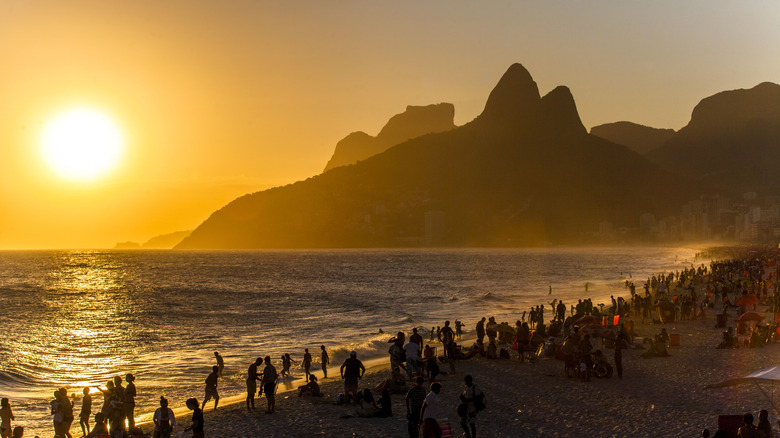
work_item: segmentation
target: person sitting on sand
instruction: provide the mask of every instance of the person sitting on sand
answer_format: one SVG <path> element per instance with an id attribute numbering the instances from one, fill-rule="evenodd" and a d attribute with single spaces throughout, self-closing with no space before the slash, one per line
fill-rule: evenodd
<path id="1" fill-rule="evenodd" d="M 193 430 L 192 438 L 204 438 L 204 420 L 203 411 L 199 407 L 198 401 L 194 398 L 191 398 L 186 401 L 186 405 L 189 409 L 193 411 L 192 420 L 191 418 L 192 424 L 185 429 L 185 431 Z"/>
<path id="2" fill-rule="evenodd" d="M 360 393 L 360 396 L 358 402 L 357 412 L 358 416 L 363 417 L 373 417 L 379 410 L 372 393 L 370 389 L 366 388 Z"/>
<path id="3" fill-rule="evenodd" d="M 12 438 L 23 438 L 24 428 L 21 426 L 17 426 L 13 428 L 12 434 Z"/>
<path id="4" fill-rule="evenodd" d="M 168 400 L 162 396 L 160 398 L 160 407 L 155 412 L 153 418 L 153 422 L 155 426 L 153 438 L 170 438 L 174 429 L 176 428 L 176 420 L 173 411 L 168 406 Z"/>
<path id="5" fill-rule="evenodd" d="M 763 438 L 763 433 L 759 432 L 757 428 L 753 424 L 754 418 L 751 413 L 745 413 L 743 416 L 744 425 L 738 429 L 737 438 Z"/>
<path id="6" fill-rule="evenodd" d="M 494 340 L 490 340 L 487 351 L 487 359 L 498 359 L 497 348 Z"/>
<path id="7" fill-rule="evenodd" d="M 95 422 L 94 428 L 86 436 L 86 438 L 95 438 L 101 435 L 108 435 L 109 433 L 106 423 L 105 417 L 103 413 L 97 413 L 94 418 Z"/>
<path id="8" fill-rule="evenodd" d="M 320 387 L 317 381 L 316 376 L 312 375 L 308 383 L 297 388 L 299 392 L 299 397 L 318 397 L 322 395 L 320 391 Z"/>
<path id="9" fill-rule="evenodd" d="M 374 389 L 376 392 L 380 392 L 387 388 L 392 394 L 405 394 L 408 389 L 407 383 L 399 368 L 397 368 L 392 371 L 391 378 L 386 379 L 376 386 Z"/>
<path id="10" fill-rule="evenodd" d="M 379 400 L 379 409 L 375 416 L 383 418 L 392 417 L 392 402 L 390 392 L 387 388 L 381 391 L 381 396 Z"/>

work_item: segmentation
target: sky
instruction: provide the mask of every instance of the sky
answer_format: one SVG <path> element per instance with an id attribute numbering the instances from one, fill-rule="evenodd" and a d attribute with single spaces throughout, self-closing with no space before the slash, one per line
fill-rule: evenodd
<path id="1" fill-rule="evenodd" d="M 111 248 L 119 241 L 143 242 L 156 235 L 195 228 L 213 212 L 239 196 L 308 178 L 321 173 L 339 140 L 354 130 L 376 135 L 390 117 L 404 111 L 406 106 L 449 102 L 455 105 L 455 124 L 466 124 L 482 111 L 488 94 L 511 63 L 521 63 L 529 70 L 544 95 L 560 84 L 571 88 L 585 127 L 623 120 L 661 128 L 682 128 L 688 121 L 693 107 L 703 98 L 724 90 L 752 87 L 764 81 L 780 82 L 780 1 L 676 0 L 672 1 L 608 0 L 534 1 L 337 1 L 315 0 L 288 1 L 106 0 L 83 1 L 1 0 L 0 13 L 0 249 Z M 47 165 L 41 154 L 41 135 L 51 119 L 73 108 L 89 108 L 110 118 L 120 128 L 125 148 L 114 170 L 89 182 L 62 179 Z"/>

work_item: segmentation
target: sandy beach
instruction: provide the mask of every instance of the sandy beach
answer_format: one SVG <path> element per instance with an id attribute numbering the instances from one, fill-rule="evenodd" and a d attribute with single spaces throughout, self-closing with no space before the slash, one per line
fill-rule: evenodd
<path id="1" fill-rule="evenodd" d="M 589 383 L 564 376 L 563 362 L 555 359 L 540 359 L 533 363 L 520 363 L 514 354 L 512 360 L 489 360 L 479 357 L 457 363 L 457 376 L 442 376 L 443 396 L 449 421 L 456 437 L 462 434 L 456 413 L 457 397 L 464 388 L 463 375 L 472 374 L 475 382 L 487 395 L 487 409 L 478 415 L 477 429 L 479 436 L 502 437 L 565 437 L 580 436 L 603 437 L 666 437 L 699 436 L 704 427 L 716 431 L 718 414 L 740 414 L 768 408 L 773 425 L 777 417 L 759 390 L 749 385 L 723 389 L 704 389 L 704 385 L 744 375 L 756 370 L 776 365 L 780 355 L 776 343 L 763 348 L 715 349 L 721 338 L 722 329 L 715 328 L 714 311 L 704 319 L 664 324 L 637 324 L 636 336 L 652 336 L 665 327 L 669 333 L 679 335 L 681 346 L 669 348 L 670 357 L 641 358 L 642 350 L 629 349 L 624 352 L 624 378 L 594 379 Z M 207 409 L 205 416 L 207 436 L 224 437 L 295 436 L 407 437 L 404 396 L 393 395 L 393 418 L 359 418 L 354 415 L 354 407 L 335 405 L 336 395 L 344 390 L 342 380 L 330 378 L 321 381 L 324 396 L 320 399 L 299 399 L 296 391 L 277 395 L 277 411 L 273 414 L 264 414 L 265 399 L 258 399 L 258 410 L 249 412 L 242 403 L 222 407 L 216 411 Z M 389 364 L 370 368 L 359 385 L 372 388 L 389 375 Z M 613 363 L 612 350 L 606 349 L 609 360 Z M 188 424 L 188 418 L 180 418 L 180 424 Z M 336 367 L 331 369 L 331 375 L 339 375 Z"/>

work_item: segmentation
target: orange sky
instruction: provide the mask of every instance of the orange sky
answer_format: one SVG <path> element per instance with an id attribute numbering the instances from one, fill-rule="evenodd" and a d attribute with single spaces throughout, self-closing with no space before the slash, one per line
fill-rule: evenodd
<path id="1" fill-rule="evenodd" d="M 586 127 L 622 119 L 657 127 L 680 128 L 686 124 L 693 106 L 702 98 L 725 89 L 748 88 L 764 81 L 780 82 L 780 58 L 775 51 L 780 39 L 780 1 L 498 1 L 494 2 L 436 1 L 182 1 L 69 1 L 3 0 L 0 4 L 0 234 L 0 248 L 102 248 L 127 240 L 142 242 L 158 234 L 194 228 L 212 212 L 239 195 L 307 178 L 322 171 L 338 140 L 356 129 L 375 135 L 387 119 L 410 104 L 455 103 L 457 125 L 471 120 L 481 111 L 488 94 L 508 66 L 519 61 L 533 74 L 543 94 L 560 84 L 570 86 Z M 61 181 L 44 164 L 38 149 L 42 127 L 55 115 L 80 104 L 106 112 L 121 126 L 126 136 L 125 157 L 116 172 L 90 184 Z"/>

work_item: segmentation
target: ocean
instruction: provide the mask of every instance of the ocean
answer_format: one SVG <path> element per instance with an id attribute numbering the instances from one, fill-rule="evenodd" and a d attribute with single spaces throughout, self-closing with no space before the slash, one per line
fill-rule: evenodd
<path id="1" fill-rule="evenodd" d="M 289 353 L 299 364 L 305 347 L 318 359 L 319 345 L 327 345 L 333 366 L 338 367 L 350 350 L 357 350 L 361 360 L 386 356 L 390 334 L 417 326 L 426 339 L 430 328 L 459 318 L 470 332 L 481 316 L 492 316 L 511 324 L 532 306 L 560 299 L 568 306 L 590 296 L 597 303 L 610 304 L 609 295 L 630 295 L 624 281 L 633 280 L 639 289 L 648 276 L 710 262 L 695 258 L 696 248 L 584 248 L 580 249 L 458 249 L 223 251 L 0 251 L 0 396 L 9 398 L 17 420 L 12 425 L 24 425 L 26 436 L 52 434 L 49 406 L 53 391 L 62 386 L 81 396 L 83 386 L 93 387 L 93 414 L 101 409 L 102 397 L 96 389 L 116 375 L 135 374 L 138 392 L 136 413 L 153 412 L 163 394 L 178 408 L 189 397 L 203 398 L 203 383 L 215 362 L 213 353 L 218 350 L 226 361 L 219 394 L 223 397 L 244 393 L 247 366 L 257 357 L 270 355 L 278 365 L 282 353 Z M 295 364 L 293 374 L 303 374 Z"/>

